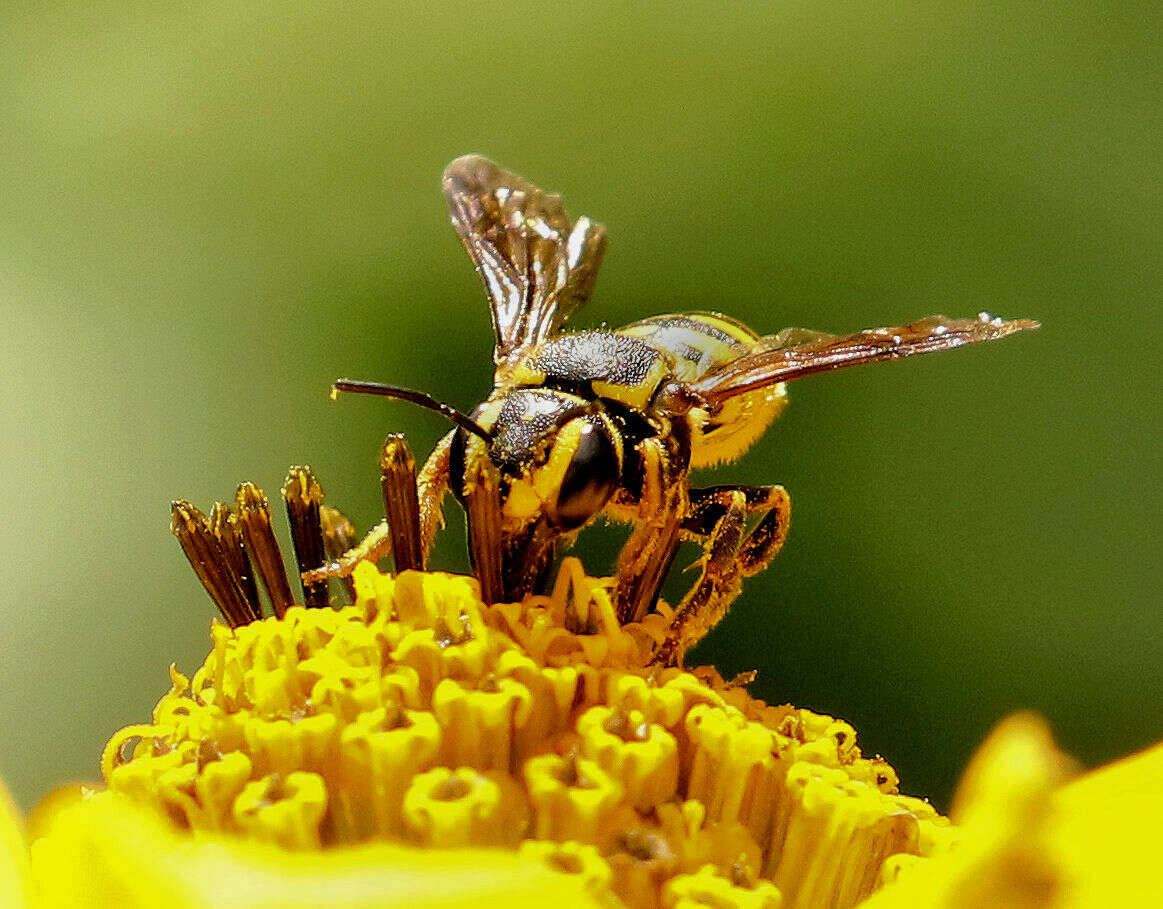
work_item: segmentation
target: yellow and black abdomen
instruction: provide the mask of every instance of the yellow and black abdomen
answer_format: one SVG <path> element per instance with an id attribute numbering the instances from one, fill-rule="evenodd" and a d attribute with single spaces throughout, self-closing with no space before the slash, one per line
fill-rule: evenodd
<path id="1" fill-rule="evenodd" d="M 752 351 L 758 339 L 757 335 L 740 322 L 718 313 L 696 312 L 655 316 L 620 328 L 617 334 L 638 338 L 667 353 L 673 358 L 674 377 L 684 382 L 692 382 Z M 785 386 L 781 383 L 728 400 L 718 413 L 702 422 L 692 440 L 692 467 L 703 467 L 734 460 L 744 453 L 763 433 L 786 404 Z"/>

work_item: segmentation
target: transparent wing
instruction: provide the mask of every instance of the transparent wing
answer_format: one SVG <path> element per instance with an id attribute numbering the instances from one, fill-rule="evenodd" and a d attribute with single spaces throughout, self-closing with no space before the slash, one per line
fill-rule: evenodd
<path id="1" fill-rule="evenodd" d="M 972 343 L 996 340 L 1018 332 L 1038 328 L 1040 323 L 1025 319 L 1005 321 L 982 312 L 976 319 L 952 319 L 945 316 L 933 316 L 901 326 L 869 329 L 846 337 L 792 328 L 760 339 L 754 351 L 701 378 L 692 388 L 714 408 L 731 397 L 815 373 L 845 367 L 898 359 L 914 355 L 946 350 Z"/>
<path id="2" fill-rule="evenodd" d="M 587 303 L 605 247 L 605 228 L 582 216 L 572 225 L 564 211 L 560 196 L 542 190 L 481 156 L 469 155 L 454 160 L 445 170 L 442 183 L 453 224 L 484 283 L 491 308 L 496 341 L 494 359 L 500 365 L 560 330 L 570 316 Z"/>

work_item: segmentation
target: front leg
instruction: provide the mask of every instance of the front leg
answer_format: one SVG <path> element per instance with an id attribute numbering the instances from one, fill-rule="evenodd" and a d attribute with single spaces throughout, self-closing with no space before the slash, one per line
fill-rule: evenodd
<path id="1" fill-rule="evenodd" d="M 782 486 L 757 487 L 721 486 L 700 490 L 690 490 L 691 506 L 682 528 L 688 534 L 706 539 L 704 554 L 699 561 L 700 577 L 678 606 L 667 634 L 650 662 L 661 665 L 681 665 L 685 652 L 719 622 L 740 591 L 742 578 L 756 575 L 778 554 L 786 537 L 790 520 L 790 499 Z M 750 533 L 746 532 L 747 518 L 755 514 L 761 515 L 759 522 Z"/>
<path id="2" fill-rule="evenodd" d="M 442 507 L 448 488 L 450 453 L 455 430 L 441 439 L 417 475 L 398 469 L 400 460 L 387 451 L 387 445 L 404 437 L 390 436 L 381 461 L 381 475 L 386 500 L 405 501 L 410 500 L 409 490 L 400 488 L 400 484 L 415 483 L 416 512 L 404 508 L 397 530 L 403 550 L 412 554 L 419 550 L 420 562 L 415 567 L 423 568 L 434 543 L 436 533 L 443 524 Z M 307 584 L 319 583 L 330 578 L 345 578 L 350 576 L 360 561 L 375 562 L 393 553 L 393 531 L 386 517 L 372 528 L 360 543 L 345 552 L 337 559 L 317 569 L 302 573 L 303 582 Z"/>

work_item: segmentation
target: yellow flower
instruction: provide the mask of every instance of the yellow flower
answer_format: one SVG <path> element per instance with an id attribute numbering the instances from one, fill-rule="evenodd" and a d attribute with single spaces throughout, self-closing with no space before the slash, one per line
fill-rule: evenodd
<path id="1" fill-rule="evenodd" d="M 514 604 L 484 605 L 473 578 L 412 571 L 391 578 L 365 563 L 356 570 L 355 604 L 337 609 L 289 607 L 282 617 L 212 628 L 213 650 L 190 678 L 171 668 L 171 687 L 148 722 L 114 735 L 101 758 L 107 790 L 50 802 L 33 821 L 32 900 L 16 827 L 0 825 L 9 865 L 0 865 L 0 894 L 12 905 L 59 906 L 457 906 L 468 905 L 712 907 L 1079 906 L 1148 905 L 1149 859 L 1160 843 L 1151 825 L 1163 788 L 1163 749 L 1065 785 L 1071 769 L 1037 721 L 1020 717 L 1001 727 L 972 765 L 960 792 L 953 825 L 923 801 L 899 795 L 892 767 L 862 754 L 849 724 L 797 708 L 765 705 L 712 671 L 646 667 L 648 657 L 667 624 L 666 606 L 641 623 L 619 626 L 604 582 L 586 576 L 577 560 L 565 560 L 553 593 Z"/>
<path id="2" fill-rule="evenodd" d="M 22 826 L 17 812 L 5 787 L 0 781 L 0 906 L 22 907 L 31 901 L 31 889 L 28 858 L 24 850 Z"/>
<path id="3" fill-rule="evenodd" d="M 600 905 L 575 878 L 556 871 L 549 865 L 509 852 L 473 849 L 427 850 L 385 842 L 320 851 L 293 851 L 248 839 L 213 834 L 192 836 L 122 795 L 105 791 L 55 811 L 44 834 L 31 846 L 37 899 L 28 906 L 79 909 L 116 906 L 120 909 L 265 909 L 326 906 L 359 909 L 388 906 L 452 909 L 468 905 L 544 906 L 544 901 L 570 909 Z M 22 907 L 21 902 L 5 902 L 4 906 Z"/>
<path id="4" fill-rule="evenodd" d="M 639 624 L 618 625 L 605 583 L 587 577 L 576 560 L 566 560 L 552 595 L 486 607 L 474 579 L 433 573 L 382 574 L 365 562 L 355 574 L 356 603 L 337 610 L 290 607 L 282 617 L 212 628 L 213 650 L 191 678 L 171 669 L 172 688 L 157 705 L 151 723 L 126 728 L 110 739 L 101 763 L 108 790 L 89 802 L 139 804 L 192 843 L 235 836 L 282 850 L 290 867 L 367 843 L 426 847 L 430 862 L 454 849 L 520 848 L 521 861 L 584 877 L 588 893 L 637 905 L 743 906 L 853 904 L 873 891 L 884 858 L 902 851 L 924 856 L 948 832 L 948 822 L 924 802 L 897 794 L 895 772 L 881 760 L 862 756 L 851 726 L 804 710 L 764 705 L 712 673 L 647 667 L 648 657 L 667 626 L 666 608 Z"/>
<path id="5" fill-rule="evenodd" d="M 1153 866 L 1163 846 L 1163 745 L 1072 781 L 1074 765 L 1055 748 L 1044 722 L 1030 715 L 1018 715 L 1000 724 L 973 759 L 961 783 L 953 813 L 963 832 L 958 846 L 937 857 L 919 860 L 901 855 L 887 861 L 884 876 L 891 882 L 866 903 L 867 909 L 895 909 L 899 907 L 1091 907 L 1163 906 L 1163 884 Z"/>

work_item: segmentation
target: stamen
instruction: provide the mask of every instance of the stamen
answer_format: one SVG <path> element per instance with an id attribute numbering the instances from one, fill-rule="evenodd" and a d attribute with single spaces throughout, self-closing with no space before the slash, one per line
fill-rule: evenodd
<path id="1" fill-rule="evenodd" d="M 252 483 L 246 482 L 239 486 L 236 495 L 237 519 L 246 548 L 252 558 L 258 574 L 266 591 L 275 615 L 281 619 L 289 606 L 293 605 L 293 598 L 289 585 L 280 549 L 272 528 L 269 501 L 261 489 Z"/>
<path id="2" fill-rule="evenodd" d="M 419 509 L 416 480 L 416 462 L 404 436 L 400 434 L 392 434 L 387 437 L 381 451 L 380 460 L 382 493 L 385 505 L 385 515 L 390 529 L 396 573 L 408 570 L 423 570 L 424 566 L 421 543 Z"/>
<path id="3" fill-rule="evenodd" d="M 302 573 L 322 566 L 325 561 L 323 532 L 320 511 L 323 495 L 322 488 L 308 466 L 293 466 L 289 471 L 282 489 L 303 591 L 305 605 L 312 607 L 326 607 L 330 605 L 328 582 L 307 583 L 302 581 Z"/>
<path id="4" fill-rule="evenodd" d="M 486 449 L 478 443 L 467 467 L 465 480 L 467 521 L 470 555 L 473 572 L 480 584 L 482 600 L 487 604 L 501 602 L 505 597 L 502 568 L 501 508 L 499 494 L 499 479 L 497 469 L 489 457 Z"/>
<path id="5" fill-rule="evenodd" d="M 221 546 L 212 531 L 205 515 L 188 501 L 175 499 L 171 507 L 171 531 L 177 538 L 186 556 L 202 584 L 229 625 L 235 627 L 248 623 L 252 617 L 245 595 L 236 580 Z"/>
<path id="6" fill-rule="evenodd" d="M 228 504 L 221 502 L 215 502 L 209 517 L 210 529 L 222 549 L 231 572 L 243 593 L 252 619 L 262 619 L 262 611 L 252 567 L 244 546 L 236 517 Z"/>

